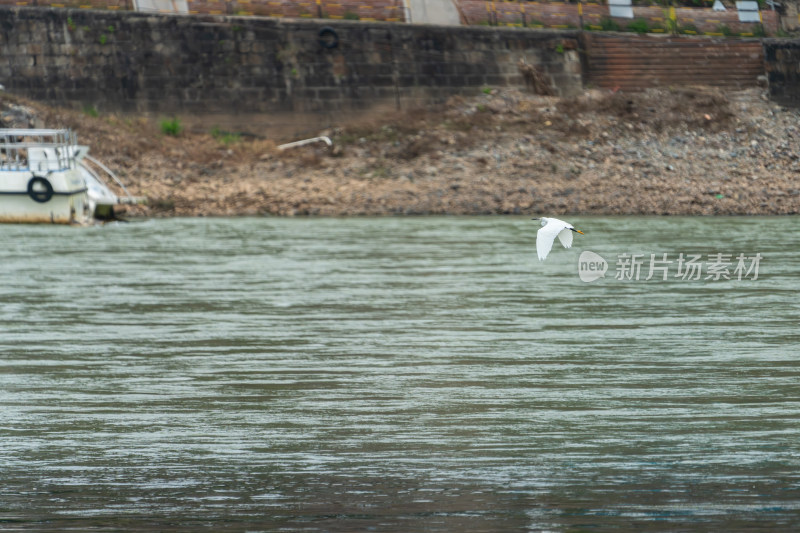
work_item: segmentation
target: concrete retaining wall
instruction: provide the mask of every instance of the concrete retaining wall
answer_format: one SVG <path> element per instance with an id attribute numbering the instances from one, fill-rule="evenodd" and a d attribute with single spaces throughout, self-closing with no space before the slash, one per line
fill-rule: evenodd
<path id="1" fill-rule="evenodd" d="M 287 113 L 329 116 L 384 105 L 403 107 L 434 103 L 456 94 L 476 94 L 482 87 L 525 86 L 519 67 L 520 60 L 541 70 L 555 94 L 575 94 L 582 89 L 582 73 L 576 32 L 539 32 L 511 29 L 422 26 L 371 22 L 231 17 L 151 15 L 119 12 L 40 8 L 0 8 L 0 82 L 11 92 L 50 103 L 76 107 L 93 106 L 101 110 L 185 115 L 239 114 L 253 121 L 258 114 L 270 120 Z"/>

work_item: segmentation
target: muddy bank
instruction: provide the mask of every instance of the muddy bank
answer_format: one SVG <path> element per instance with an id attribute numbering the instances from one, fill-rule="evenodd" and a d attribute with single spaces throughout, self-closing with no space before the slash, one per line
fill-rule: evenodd
<path id="1" fill-rule="evenodd" d="M 4 105 L 27 106 L 41 126 L 72 126 L 94 155 L 118 172 L 132 194 L 149 197 L 149 205 L 129 211 L 130 215 L 157 216 L 470 214 L 794 214 L 800 212 L 800 111 L 772 105 L 759 90 L 731 93 L 703 87 L 629 94 L 592 91 L 572 100 L 508 91 L 494 91 L 467 99 L 454 99 L 437 109 L 398 112 L 320 132 L 335 141 L 332 149 L 321 143 L 281 152 L 276 145 L 296 139 L 262 139 L 221 132 L 182 132 L 176 137 L 162 134 L 158 123 L 118 116 L 101 116 L 50 108 L 4 96 Z"/>

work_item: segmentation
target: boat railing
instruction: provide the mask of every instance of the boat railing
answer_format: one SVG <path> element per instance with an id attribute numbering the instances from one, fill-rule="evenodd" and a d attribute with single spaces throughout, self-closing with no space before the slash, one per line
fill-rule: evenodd
<path id="1" fill-rule="evenodd" d="M 76 148 L 76 137 L 70 129 L 0 129 L 0 170 L 23 171 L 29 171 L 45 173 L 52 171 L 61 171 L 76 167 L 76 160 L 81 154 Z"/>
<path id="2" fill-rule="evenodd" d="M 144 198 L 132 196 L 127 189 L 122 181 L 104 164 L 95 158 L 85 154 L 79 164 L 94 177 L 98 182 L 111 192 L 111 189 L 108 184 L 108 180 L 103 177 L 103 175 L 107 176 L 123 192 L 124 196 L 116 195 L 120 204 L 139 204 L 144 202 Z"/>

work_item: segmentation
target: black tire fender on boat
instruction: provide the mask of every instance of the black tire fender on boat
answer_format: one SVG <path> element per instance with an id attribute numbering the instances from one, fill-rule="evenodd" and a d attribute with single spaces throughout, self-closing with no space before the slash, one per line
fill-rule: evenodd
<path id="1" fill-rule="evenodd" d="M 321 28 L 318 34 L 319 39 L 319 43 L 323 48 L 332 49 L 337 47 L 339 43 L 338 35 L 334 29 L 330 26 L 326 26 Z"/>
<path id="2" fill-rule="evenodd" d="M 50 182 L 45 177 L 37 176 L 33 176 L 29 181 L 27 185 L 27 192 L 31 199 L 39 203 L 46 203 L 53 197 L 54 191 Z M 37 188 L 37 183 L 40 186 Z"/>

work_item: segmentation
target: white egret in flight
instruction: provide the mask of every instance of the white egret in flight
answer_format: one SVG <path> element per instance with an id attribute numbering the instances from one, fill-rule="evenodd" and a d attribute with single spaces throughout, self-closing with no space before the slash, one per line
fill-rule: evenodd
<path id="1" fill-rule="evenodd" d="M 533 220 L 540 220 L 543 227 L 538 230 L 536 242 L 537 252 L 539 260 L 544 260 L 552 248 L 556 235 L 564 247 L 569 249 L 572 245 L 573 237 L 572 232 L 584 234 L 581 230 L 576 230 L 571 224 L 558 219 L 541 217 L 543 218 L 533 218 Z"/>

